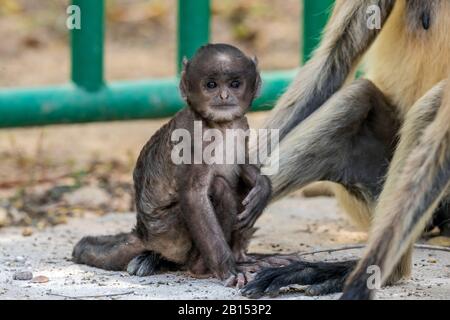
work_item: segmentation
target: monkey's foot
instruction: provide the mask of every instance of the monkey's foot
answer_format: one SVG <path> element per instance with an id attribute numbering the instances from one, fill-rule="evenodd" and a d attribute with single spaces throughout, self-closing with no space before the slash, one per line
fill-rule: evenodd
<path id="1" fill-rule="evenodd" d="M 314 262 L 298 261 L 284 267 L 278 268 L 269 268 L 262 271 L 257 274 L 254 280 L 244 287 L 241 292 L 244 296 L 256 299 L 266 295 L 273 297 L 279 295 L 282 288 L 292 285 L 307 285 L 305 294 L 311 296 L 317 296 L 341 292 L 346 279 L 356 265 L 356 260 L 341 262 Z"/>
<path id="2" fill-rule="evenodd" d="M 127 272 L 131 275 L 135 275 L 141 277 L 148 276 L 153 274 L 157 271 L 161 261 L 161 256 L 153 252 L 149 251 L 139 255 L 132 259 L 129 263 L 127 268 Z"/>

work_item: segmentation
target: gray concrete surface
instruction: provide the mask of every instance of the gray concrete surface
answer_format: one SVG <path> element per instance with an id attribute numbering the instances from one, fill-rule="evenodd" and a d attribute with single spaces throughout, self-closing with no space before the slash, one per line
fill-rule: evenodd
<path id="1" fill-rule="evenodd" d="M 82 219 L 72 219 L 67 224 L 39 231 L 35 230 L 31 236 L 23 237 L 21 228 L 8 228 L 0 229 L 0 299 L 194 299 L 243 299 L 235 289 L 225 287 L 216 279 L 194 279 L 181 272 L 157 275 L 144 278 L 130 276 L 125 272 L 111 272 L 72 263 L 70 257 L 73 244 L 84 235 L 107 234 L 130 230 L 134 223 L 134 214 L 112 214 L 101 217 L 90 215 Z M 271 206 L 258 223 L 260 227 L 252 243 L 250 250 L 254 252 L 292 252 L 342 246 L 346 244 L 359 243 L 365 241 L 365 235 L 359 232 L 343 219 L 340 214 L 334 199 L 328 198 L 305 199 L 301 198 L 288 198 Z M 450 253 L 425 250 L 416 250 L 414 257 L 414 270 L 412 279 L 403 282 L 393 287 L 380 290 L 376 296 L 380 299 L 450 299 Z M 359 255 L 359 249 L 340 252 L 319 254 L 305 258 L 312 259 L 346 259 Z M 30 270 L 34 276 L 45 276 L 50 280 L 45 283 L 33 283 L 29 281 L 12 280 L 16 272 Z M 280 299 L 336 299 L 338 295 L 317 298 L 305 297 L 301 292 L 301 287 L 280 297 Z"/>

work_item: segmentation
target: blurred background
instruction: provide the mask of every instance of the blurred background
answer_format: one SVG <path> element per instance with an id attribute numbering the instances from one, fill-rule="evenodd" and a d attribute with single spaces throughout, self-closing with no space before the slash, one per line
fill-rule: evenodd
<path id="1" fill-rule="evenodd" d="M 84 215 L 88 213 L 103 214 L 111 212 L 128 212 L 133 210 L 131 173 L 136 159 L 142 147 L 149 138 L 166 120 L 137 121 L 51 126 L 37 128 L 0 130 L 0 227 L 15 225 L 23 227 L 23 235 L 27 236 L 40 229 L 67 222 L 68 217 Z M 34 86 L 66 83 L 70 77 L 70 66 L 69 35 L 66 26 L 68 0 L 0 0 L 0 88 Z M 163 77 L 175 75 L 176 69 L 176 0 L 106 0 L 105 75 L 107 81 Z M 265 70 L 293 69 L 299 65 L 300 27 L 301 0 L 213 0 L 212 5 L 212 42 L 226 42 L 236 45 L 249 54 L 258 56 L 261 68 Z M 258 126 L 264 118 L 264 112 L 250 115 L 251 126 Z"/>

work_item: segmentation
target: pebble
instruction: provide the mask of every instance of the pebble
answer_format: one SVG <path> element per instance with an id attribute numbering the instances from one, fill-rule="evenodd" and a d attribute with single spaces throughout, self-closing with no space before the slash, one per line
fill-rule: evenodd
<path id="1" fill-rule="evenodd" d="M 16 256 L 14 261 L 17 262 L 21 263 L 25 262 L 26 258 L 25 260 L 25 257 L 21 256 Z"/>
<path id="2" fill-rule="evenodd" d="M 49 278 L 45 276 L 39 276 L 32 278 L 31 282 L 34 283 L 47 283 L 49 280 Z"/>
<path id="3" fill-rule="evenodd" d="M 22 232 L 22 236 L 27 237 L 32 235 L 33 233 L 33 229 L 31 227 L 27 227 L 23 229 Z"/>
<path id="4" fill-rule="evenodd" d="M 28 271 L 19 271 L 21 272 L 16 272 L 13 277 L 14 280 L 19 280 L 23 281 L 30 280 L 34 277 L 33 276 L 32 272 Z"/>

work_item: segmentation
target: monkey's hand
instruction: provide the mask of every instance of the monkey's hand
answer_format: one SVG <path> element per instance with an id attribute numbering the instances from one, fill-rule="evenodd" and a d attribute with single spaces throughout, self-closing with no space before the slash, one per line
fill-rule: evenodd
<path id="1" fill-rule="evenodd" d="M 263 212 L 267 205 L 270 199 L 271 195 L 271 184 L 269 179 L 265 176 L 258 174 L 255 178 L 253 187 L 247 196 L 242 203 L 245 208 L 243 212 L 238 215 L 238 220 L 235 226 L 235 230 L 248 230 L 252 228 L 257 220 Z"/>
<path id="2" fill-rule="evenodd" d="M 254 280 L 254 275 L 255 277 L 256 273 L 244 272 L 239 271 L 238 273 L 229 277 L 225 282 L 225 286 L 228 287 L 234 287 L 238 289 L 241 289 L 251 281 Z"/>

